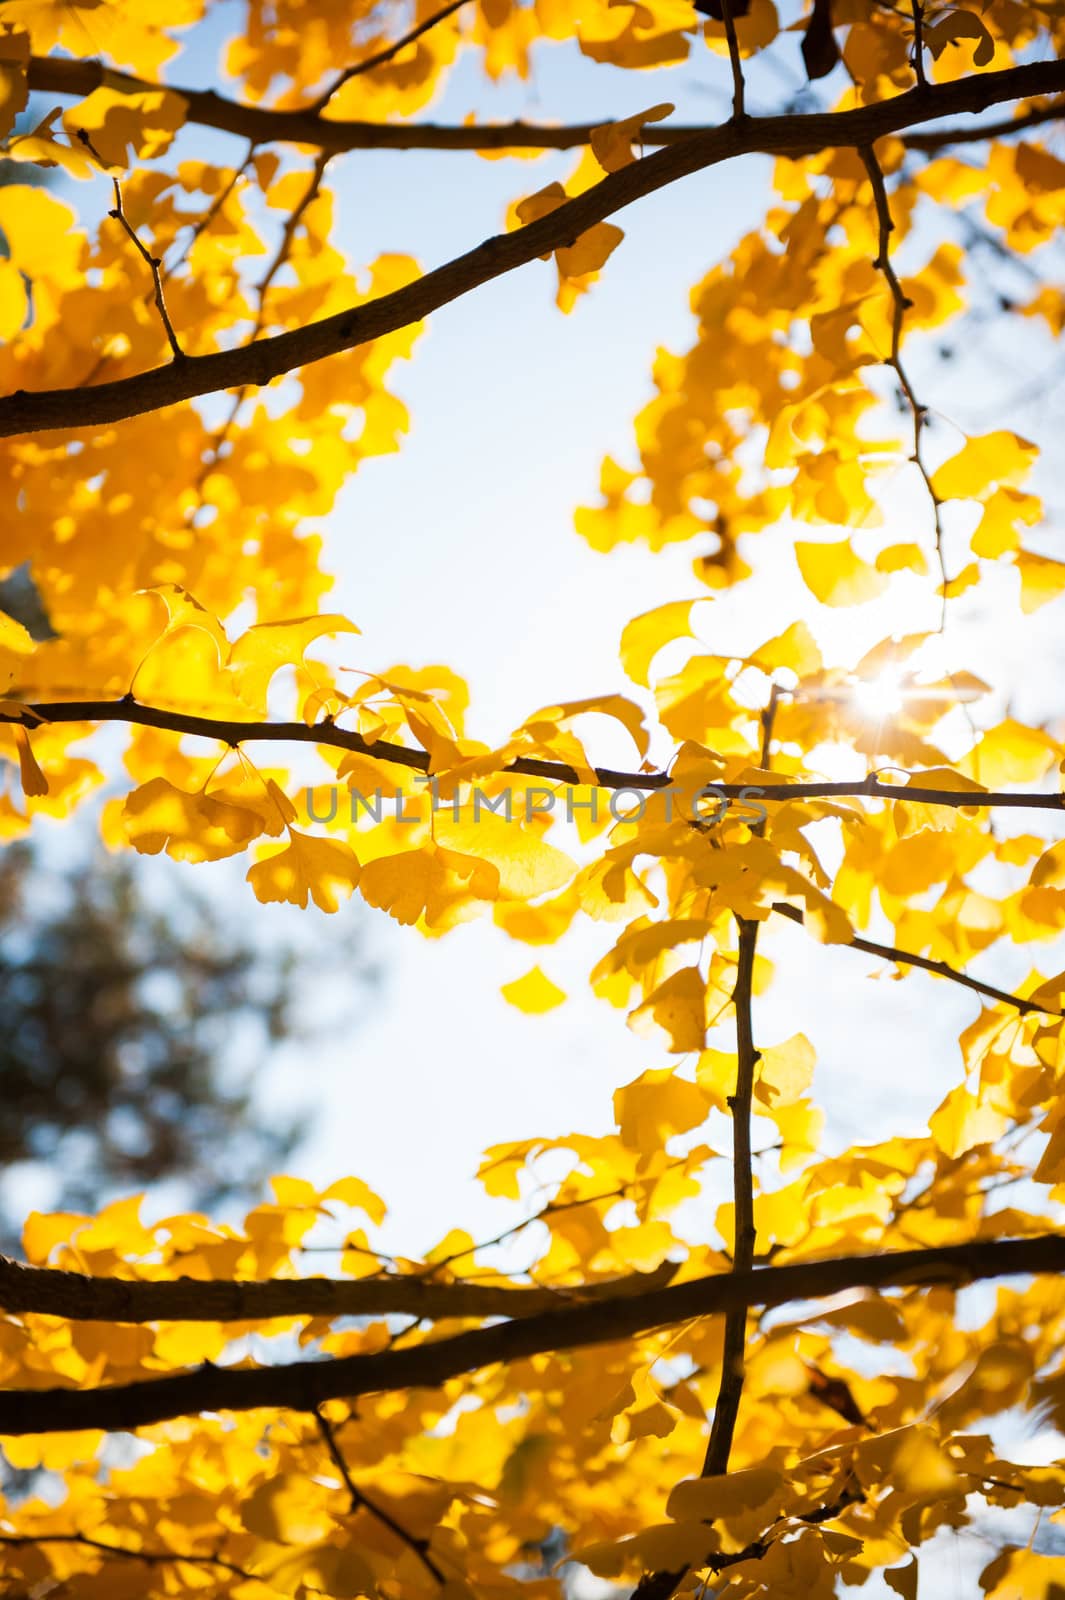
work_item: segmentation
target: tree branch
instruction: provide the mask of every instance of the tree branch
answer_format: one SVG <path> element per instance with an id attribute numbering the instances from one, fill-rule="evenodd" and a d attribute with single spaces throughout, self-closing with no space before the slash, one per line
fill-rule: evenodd
<path id="1" fill-rule="evenodd" d="M 147 248 L 130 222 L 123 205 L 123 198 L 119 179 L 112 175 L 114 206 L 108 214 L 119 223 L 152 275 L 154 301 L 175 361 L 184 361 L 186 357 L 177 337 L 165 300 L 163 281 L 161 274 L 162 260 Z M 80 128 L 76 135 L 102 170 L 106 172 L 107 164 L 95 149 L 87 132 Z"/>
<path id="2" fill-rule="evenodd" d="M 737 917 L 738 939 L 737 977 L 732 997 L 736 1023 L 737 1063 L 736 1090 L 728 1099 L 733 1135 L 734 1237 L 731 1272 L 747 1273 L 753 1269 L 756 1245 L 751 1124 L 754 1081 L 758 1057 L 753 1038 L 753 982 L 759 923 Z M 719 1383 L 701 1477 L 715 1476 L 727 1473 L 744 1384 L 748 1310 L 746 1304 L 726 1312 Z M 642 1574 L 632 1600 L 670 1600 L 688 1570 L 684 1567 L 651 1569 Z M 774 682 L 761 716 L 762 737 L 759 763 L 762 770 L 770 769 L 775 719 L 782 691 Z M 764 836 L 764 818 L 751 831 Z M 721 0 L 728 18 L 727 0 Z"/>
<path id="3" fill-rule="evenodd" d="M 515 121 L 510 123 L 447 125 L 419 123 L 390 123 L 322 118 L 310 108 L 279 110 L 233 102 L 210 91 L 164 86 L 110 69 L 98 61 L 35 57 L 29 63 L 29 88 L 66 96 L 85 96 L 103 84 L 123 94 L 168 88 L 187 103 L 186 121 L 261 143 L 290 142 L 315 147 L 337 154 L 366 149 L 403 151 L 419 149 L 460 152 L 513 149 L 568 150 L 589 145 L 591 133 L 600 122 L 554 126 Z M 1059 103 L 991 124 L 904 135 L 906 147 L 930 153 L 948 145 L 1001 137 L 1065 117 L 1065 105 Z M 640 137 L 645 148 L 669 147 L 714 130 L 705 125 L 647 125 Z M 1061 90 L 1060 81 L 1047 90 L 1018 91 L 1017 99 Z"/>
<path id="4" fill-rule="evenodd" d="M 34 729 L 42 724 L 123 723 L 212 738 L 233 748 L 249 742 L 282 742 L 312 744 L 355 752 L 426 775 L 430 765 L 429 752 L 379 740 L 372 743 L 356 732 L 338 727 L 330 720 L 309 726 L 302 722 L 241 721 L 209 717 L 137 704 L 129 695 L 117 700 L 79 701 L 24 704 L 21 709 L 0 709 L 0 723 Z M 753 795 L 774 802 L 824 798 L 874 798 L 965 809 L 1024 809 L 1065 811 L 1065 794 L 938 788 L 914 784 L 888 784 L 873 776 L 861 780 L 784 782 L 753 786 L 749 782 L 713 784 L 714 797 L 738 799 Z M 650 792 L 670 788 L 674 781 L 669 771 L 636 772 L 597 767 L 592 769 L 599 789 Z M 586 784 L 587 778 L 567 763 L 521 756 L 500 769 L 501 773 L 529 776 L 564 784 Z M 17 696 L 17 685 L 9 693 Z"/>
<path id="5" fill-rule="evenodd" d="M 896 947 L 877 943 L 855 935 L 848 943 L 847 947 L 896 963 L 920 968 L 959 984 L 977 993 L 1013 1008 L 1022 1014 L 1038 1014 L 1055 1017 L 1064 1015 L 1060 1010 L 1040 1006 L 1031 1001 L 976 979 L 944 962 Z M 771 907 L 772 911 L 788 918 L 801 926 L 805 921 L 802 909 L 782 902 L 774 902 Z"/>
<path id="6" fill-rule="evenodd" d="M 751 1138 L 751 1117 L 754 1080 L 758 1054 L 754 1044 L 752 1026 L 753 975 L 759 923 L 739 919 L 739 954 L 733 1002 L 736 1015 L 737 1057 L 737 1079 L 735 1092 L 729 1099 L 733 1130 L 734 1237 L 732 1270 L 737 1274 L 749 1273 L 753 1266 L 756 1238 L 753 1204 L 753 1180 Z M 727 1472 L 744 1380 L 743 1364 L 746 1346 L 747 1306 L 740 1306 L 726 1314 L 720 1385 L 701 1475 L 714 1476 Z"/>
<path id="7" fill-rule="evenodd" d="M 861 148 L 859 153 L 871 184 L 878 225 L 878 253 L 873 265 L 884 277 L 892 301 L 891 346 L 886 362 L 895 373 L 900 389 L 911 414 L 913 446 L 910 459 L 920 475 L 931 507 L 935 550 L 940 576 L 940 633 L 945 629 L 949 586 L 945 562 L 941 501 L 934 484 L 933 475 L 924 457 L 923 444 L 927 408 L 918 398 L 901 356 L 902 333 L 906 312 L 913 304 L 905 293 L 890 257 L 890 238 L 894 229 L 883 173 L 871 144 Z M 921 63 L 920 0 L 913 0 L 916 33 L 915 62 Z M 919 82 L 924 84 L 923 65 L 919 74 Z"/>
<path id="8" fill-rule="evenodd" d="M 181 1415 L 278 1407 L 311 1413 L 325 1400 L 439 1385 L 484 1367 L 553 1351 L 577 1349 L 625 1339 L 696 1318 L 754 1305 L 766 1307 L 828 1296 L 850 1289 L 943 1285 L 956 1289 L 984 1279 L 1065 1271 L 1065 1234 L 1047 1234 L 1029 1238 L 972 1242 L 960 1245 L 817 1261 L 710 1276 L 595 1305 L 584 1305 L 473 1330 L 416 1346 L 330 1360 L 300 1361 L 272 1368 L 247 1365 L 224 1368 L 209 1364 L 159 1379 L 87 1389 L 61 1388 L 10 1389 L 0 1392 L 0 1435 L 38 1434 L 87 1429 L 128 1431 Z"/>
<path id="9" fill-rule="evenodd" d="M 864 148 L 885 134 L 897 133 L 913 124 L 965 112 L 979 112 L 999 102 L 1065 90 L 1065 61 L 1033 63 L 908 92 L 878 103 L 839 112 L 743 119 L 692 136 L 613 173 L 546 216 L 514 232 L 492 238 L 402 288 L 298 329 L 86 389 L 17 392 L 0 400 L 0 437 L 58 429 L 71 430 L 109 423 L 227 388 L 262 385 L 296 368 L 358 346 L 419 321 L 434 310 L 531 261 L 573 243 L 585 230 L 639 199 L 689 175 L 741 155 L 757 153 L 799 157 L 827 148 Z"/>
<path id="10" fill-rule="evenodd" d="M 355 1481 L 340 1448 L 333 1428 L 320 1409 L 316 1407 L 314 1415 L 322 1439 L 348 1493 L 352 1514 L 364 1508 L 394 1535 L 393 1536 L 413 1552 L 440 1586 L 446 1583 L 446 1576 L 430 1554 L 430 1541 L 413 1534 L 403 1527 L 386 1511 L 368 1498 Z"/>
<path id="11" fill-rule="evenodd" d="M 116 1545 L 77 1532 L 57 1533 L 41 1533 L 18 1535 L 0 1533 L 0 1547 L 34 1549 L 44 1545 L 59 1545 L 76 1546 L 107 1557 L 123 1559 L 153 1567 L 181 1563 L 211 1567 L 225 1572 L 251 1584 L 257 1581 L 254 1573 L 216 1555 L 177 1551 L 164 1551 Z"/>
<path id="12" fill-rule="evenodd" d="M 727 42 L 733 82 L 733 121 L 741 121 L 745 116 L 745 83 L 738 37 L 730 0 L 720 0 L 721 11 Z"/>
<path id="13" fill-rule="evenodd" d="M 305 1316 L 322 1317 L 407 1315 L 430 1319 L 513 1318 L 556 1311 L 560 1308 L 641 1293 L 670 1280 L 677 1268 L 668 1262 L 654 1272 L 557 1288 L 457 1281 L 435 1282 L 417 1275 L 351 1279 L 199 1280 L 184 1276 L 165 1280 L 91 1276 L 62 1269 L 30 1266 L 0 1255 L 0 1309 L 10 1315 L 31 1313 L 82 1321 L 134 1324 L 158 1322 L 241 1322 Z"/>

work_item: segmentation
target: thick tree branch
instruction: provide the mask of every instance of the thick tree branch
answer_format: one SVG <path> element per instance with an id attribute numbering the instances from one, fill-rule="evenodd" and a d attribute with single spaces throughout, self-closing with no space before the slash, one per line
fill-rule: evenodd
<path id="1" fill-rule="evenodd" d="M 372 743 L 356 732 L 337 727 L 331 720 L 315 724 L 223 719 L 141 705 L 128 696 L 115 700 L 36 703 L 0 711 L 0 722 L 32 729 L 44 724 L 126 723 L 210 738 L 234 748 L 252 742 L 313 744 L 355 752 L 426 775 L 431 761 L 428 752 L 379 740 Z M 714 798 L 741 799 L 756 793 L 764 800 L 783 802 L 803 799 L 859 797 L 896 800 L 961 809 L 1024 809 L 1065 811 L 1065 796 L 1061 794 L 937 788 L 910 783 L 904 786 L 869 777 L 864 780 L 783 782 L 752 786 L 750 782 L 713 784 Z M 595 784 L 604 790 L 650 792 L 669 788 L 674 780 L 668 771 L 636 772 L 594 767 Z M 567 763 L 523 756 L 500 768 L 502 773 L 522 775 L 570 785 L 584 784 L 587 779 Z"/>
<path id="2" fill-rule="evenodd" d="M 257 145 L 289 141 L 337 154 L 366 149 L 460 151 L 504 150 L 570 150 L 588 145 L 595 122 L 552 126 L 517 121 L 497 124 L 449 125 L 329 119 L 309 109 L 277 110 L 230 101 L 210 91 L 173 87 L 187 104 L 187 121 L 250 140 Z M 29 88 L 65 96 L 84 96 L 104 84 L 124 94 L 164 87 L 111 69 L 99 61 L 33 57 L 29 66 Z M 906 147 L 929 153 L 951 145 L 1001 137 L 1065 117 L 1065 105 L 1058 103 L 1034 109 L 1017 118 L 984 125 L 904 135 Z M 640 137 L 645 148 L 669 147 L 714 130 L 704 125 L 647 125 Z M 1060 81 L 1047 90 L 1021 91 L 1005 100 L 1061 91 Z"/>
<path id="3" fill-rule="evenodd" d="M 743 1273 L 719 1274 L 596 1305 L 584 1305 L 473 1330 L 421 1345 L 331 1360 L 301 1361 L 273 1368 L 246 1365 L 226 1368 L 207 1365 L 159 1379 L 97 1388 L 11 1389 L 0 1393 L 0 1435 L 36 1434 L 88 1429 L 124 1432 L 181 1415 L 275 1407 L 311 1413 L 326 1399 L 352 1399 L 362 1394 L 438 1386 L 450 1379 L 492 1365 L 553 1351 L 577 1349 L 617 1341 L 704 1316 L 756 1305 L 765 1307 L 829 1296 L 851 1289 L 945 1285 L 956 1289 L 987 1278 L 1065 1272 L 1065 1235 L 1049 1234 L 1029 1238 L 972 1242 L 954 1246 L 806 1262 Z"/>
<path id="4" fill-rule="evenodd" d="M 184 1276 L 166 1280 L 96 1277 L 62 1269 L 30 1266 L 0 1255 L 0 1310 L 8 1314 L 41 1314 L 82 1321 L 134 1324 L 158 1322 L 241 1322 L 305 1316 L 322 1317 L 408 1315 L 426 1319 L 513 1318 L 554 1311 L 564 1307 L 640 1293 L 669 1281 L 677 1270 L 672 1262 L 650 1274 L 636 1273 L 620 1278 L 558 1288 L 456 1281 L 434 1281 L 417 1275 L 351 1279 L 199 1280 Z"/>
<path id="5" fill-rule="evenodd" d="M 1065 91 L 1065 60 L 1034 63 L 909 92 L 875 104 L 841 112 L 743 119 L 697 134 L 617 171 L 548 215 L 512 233 L 496 236 L 400 289 L 311 324 L 229 350 L 223 350 L 87 389 L 17 392 L 0 400 L 0 436 L 103 425 L 223 389 L 265 384 L 284 373 L 407 327 L 444 305 L 541 256 L 570 245 L 592 225 L 681 178 L 744 154 L 760 153 L 799 157 L 827 148 L 865 148 L 879 138 L 923 122 L 966 112 L 976 113 L 1003 101 Z M 234 131 L 253 136 L 244 126 Z"/>

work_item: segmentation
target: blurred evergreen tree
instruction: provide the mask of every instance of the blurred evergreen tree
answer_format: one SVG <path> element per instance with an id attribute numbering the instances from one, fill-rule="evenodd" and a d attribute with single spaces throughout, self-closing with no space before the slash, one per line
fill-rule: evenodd
<path id="1" fill-rule="evenodd" d="M 191 1203 L 204 1207 L 261 1185 L 307 1129 L 306 1112 L 279 1113 L 261 1099 L 262 1071 L 281 1044 L 309 1040 L 308 1011 L 300 996 L 358 992 L 350 977 L 372 978 L 355 942 L 332 952 L 344 964 L 345 984 L 330 984 L 316 948 L 315 966 L 292 945 L 245 938 L 221 909 L 222 897 L 202 898 L 183 887 L 175 900 L 175 875 L 153 881 L 143 864 L 99 851 L 70 870 L 55 871 L 23 843 L 0 851 L 0 1161 L 15 1183 L 14 1163 L 36 1163 L 35 1188 L 46 1178 L 50 1206 L 95 1212 L 111 1193 L 176 1179 Z"/>

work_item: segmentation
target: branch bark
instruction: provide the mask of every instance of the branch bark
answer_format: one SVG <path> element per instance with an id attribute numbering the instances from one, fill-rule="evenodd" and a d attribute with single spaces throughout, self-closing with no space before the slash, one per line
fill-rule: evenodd
<path id="1" fill-rule="evenodd" d="M 677 1270 L 672 1262 L 650 1274 L 635 1273 L 621 1278 L 557 1288 L 455 1281 L 436 1282 L 414 1275 L 355 1279 L 307 1278 L 266 1280 L 199 1280 L 184 1276 L 165 1280 L 91 1276 L 62 1269 L 30 1266 L 0 1255 L 0 1309 L 10 1315 L 31 1313 L 82 1321 L 139 1324 L 158 1322 L 246 1322 L 305 1316 L 323 1317 L 407 1315 L 429 1319 L 516 1318 L 643 1292 L 668 1282 Z"/>
<path id="2" fill-rule="evenodd" d="M 27 703 L 20 708 L 0 710 L 0 722 L 32 730 L 42 724 L 123 723 L 206 737 L 235 748 L 246 742 L 305 743 L 352 751 L 420 773 L 429 773 L 429 752 L 380 740 L 373 742 L 330 721 L 315 724 L 219 719 L 139 704 L 128 695 L 120 699 Z M 965 809 L 1026 809 L 1065 812 L 1064 794 L 938 788 L 914 784 L 888 784 L 871 777 L 862 780 L 783 782 L 754 786 L 750 782 L 714 784 L 715 797 L 738 800 L 750 795 L 776 802 L 823 798 L 874 798 Z M 668 788 L 675 782 L 668 771 L 636 772 L 597 767 L 592 769 L 599 789 L 651 792 Z M 501 773 L 529 776 L 569 785 L 585 784 L 588 779 L 567 763 L 523 756 L 500 768 Z"/>
<path id="3" fill-rule="evenodd" d="M 187 121 L 253 141 L 256 146 L 281 142 L 301 143 L 336 155 L 366 149 L 402 151 L 567 150 L 588 146 L 592 129 L 603 124 L 583 123 L 554 126 L 517 121 L 495 124 L 380 123 L 362 120 L 326 118 L 311 108 L 279 110 L 231 101 L 213 92 L 153 83 L 109 68 L 97 60 L 32 57 L 28 79 L 30 89 L 69 97 L 86 96 L 103 84 L 123 94 L 168 88 L 187 103 Z M 1065 104 L 1057 103 L 982 127 L 961 127 L 904 136 L 907 147 L 927 153 L 952 145 L 1002 137 L 1065 117 Z M 713 130 L 706 125 L 648 125 L 640 136 L 645 148 L 669 147 Z M 1061 90 L 1060 82 L 1050 91 L 1029 91 L 1030 95 Z"/>
<path id="4" fill-rule="evenodd" d="M 945 962 L 913 952 L 854 936 L 848 942 L 847 947 L 888 961 L 921 969 L 954 982 L 978 994 L 1014 1008 L 1020 1013 L 1059 1017 L 1063 1015 L 1062 1011 L 1037 1005 L 1032 1001 L 976 979 Z M 801 909 L 782 902 L 774 902 L 771 910 L 802 926 L 805 919 Z"/>
<path id="5" fill-rule="evenodd" d="M 1048 1234 L 1030 1238 L 971 1242 L 963 1245 L 807 1262 L 703 1278 L 604 1303 L 580 1306 L 477 1329 L 416 1346 L 332 1360 L 301 1361 L 273 1368 L 246 1365 L 226 1368 L 207 1365 L 159 1379 L 87 1389 L 45 1388 L 0 1391 L 0 1435 L 40 1434 L 86 1429 L 125 1431 L 193 1413 L 282 1408 L 311 1413 L 325 1400 L 432 1386 L 488 1366 L 549 1352 L 584 1348 L 640 1335 L 701 1316 L 720 1314 L 746 1306 L 769 1306 L 824 1297 L 855 1288 L 917 1287 L 935 1284 L 956 1288 L 984 1279 L 1065 1271 L 1065 1234 Z"/>
<path id="6" fill-rule="evenodd" d="M 0 400 L 0 437 L 53 430 L 78 430 L 111 423 L 224 389 L 265 385 L 280 375 L 408 326 L 484 284 L 574 241 L 592 225 L 679 179 L 742 155 L 756 153 L 800 157 L 828 148 L 861 148 L 920 123 L 962 113 L 976 113 L 1010 100 L 1065 91 L 1065 60 L 1033 63 L 911 91 L 871 105 L 838 112 L 743 119 L 694 135 L 610 175 L 551 213 L 513 233 L 495 236 L 405 287 L 306 326 L 228 350 L 186 359 L 127 378 L 84 388 L 16 393 Z M 243 123 L 232 131 L 264 141 Z"/>

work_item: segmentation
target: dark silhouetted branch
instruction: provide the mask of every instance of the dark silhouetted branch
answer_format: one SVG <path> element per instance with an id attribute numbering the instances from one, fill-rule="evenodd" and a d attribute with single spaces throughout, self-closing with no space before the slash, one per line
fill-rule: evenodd
<path id="1" fill-rule="evenodd" d="M 953 1246 L 815 1261 L 710 1276 L 592 1305 L 582 1305 L 477 1329 L 415 1346 L 329 1360 L 300 1361 L 274 1367 L 206 1365 L 157 1379 L 92 1388 L 41 1388 L 0 1390 L 0 1436 L 92 1429 L 127 1431 L 182 1415 L 267 1408 L 312 1412 L 327 1399 L 353 1399 L 363 1394 L 433 1387 L 488 1366 L 549 1352 L 584 1348 L 638 1336 L 702 1316 L 722 1314 L 743 1306 L 772 1306 L 830 1296 L 849 1289 L 939 1285 L 958 1289 L 978 1280 L 1065 1271 L 1065 1234 L 1048 1234 L 1023 1239 L 978 1241 Z"/>
<path id="2" fill-rule="evenodd" d="M 294 330 L 84 389 L 17 392 L 0 400 L 0 436 L 97 427 L 224 389 L 265 385 L 280 375 L 404 328 L 488 282 L 573 242 L 591 226 L 683 177 L 749 153 L 801 157 L 829 148 L 867 148 L 885 134 L 896 134 L 916 124 L 965 112 L 977 113 L 1003 101 L 1065 91 L 1065 61 L 1032 63 L 911 91 L 877 103 L 838 112 L 742 119 L 699 133 L 613 173 L 547 215 L 514 232 L 491 238 L 402 288 Z M 234 130 L 263 143 L 268 136 L 241 123 Z"/>

